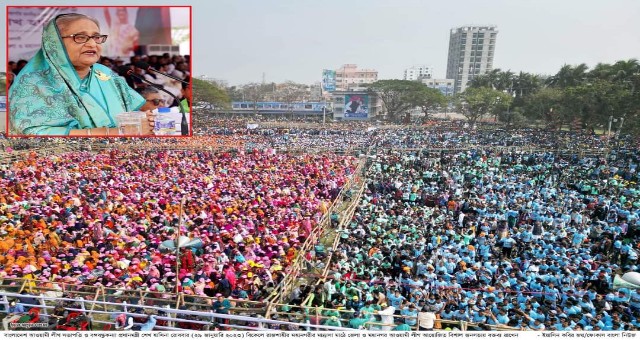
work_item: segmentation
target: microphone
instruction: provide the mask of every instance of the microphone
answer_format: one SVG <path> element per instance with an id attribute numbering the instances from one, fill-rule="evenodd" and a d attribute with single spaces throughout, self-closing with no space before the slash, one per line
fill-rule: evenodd
<path id="1" fill-rule="evenodd" d="M 142 61 L 138 61 L 138 62 L 133 63 L 136 67 L 149 71 L 160 74 L 183 83 L 187 84 L 189 83 L 177 77 L 157 70 L 153 68 L 147 63 Z"/>
<path id="2" fill-rule="evenodd" d="M 189 134 L 188 122 L 187 121 L 183 106 L 180 103 L 179 99 L 172 93 L 168 91 L 162 86 L 153 83 L 142 77 L 138 75 L 132 70 L 126 66 L 121 66 L 119 69 L 119 73 L 136 78 L 144 82 L 158 90 L 168 94 L 178 103 L 179 110 L 182 115 L 181 122 L 181 135 L 185 136 Z"/>

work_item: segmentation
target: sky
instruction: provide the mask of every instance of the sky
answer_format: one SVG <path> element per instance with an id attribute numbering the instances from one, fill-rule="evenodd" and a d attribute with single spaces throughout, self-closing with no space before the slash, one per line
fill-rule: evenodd
<path id="1" fill-rule="evenodd" d="M 193 74 L 223 80 L 232 85 L 263 81 L 263 74 L 266 82 L 282 82 L 288 80 L 308 84 L 321 81 L 322 69 L 336 69 L 345 64 L 356 64 L 361 68 L 371 68 L 379 71 L 379 79 L 401 79 L 405 68 L 423 64 L 433 67 L 435 78 L 445 78 L 450 28 L 468 25 L 497 25 L 498 32 L 493 67 L 515 72 L 524 71 L 539 74 L 555 74 L 562 65 L 586 63 L 590 68 L 600 62 L 608 63 L 640 57 L 640 0 L 456 0 L 452 1 L 408 0 L 242 0 L 165 1 L 113 0 L 108 5 L 193 5 Z M 9 5 L 79 5 L 78 1 L 11 0 L 2 2 Z M 0 20 L 5 21 L 5 11 L 1 10 Z"/>

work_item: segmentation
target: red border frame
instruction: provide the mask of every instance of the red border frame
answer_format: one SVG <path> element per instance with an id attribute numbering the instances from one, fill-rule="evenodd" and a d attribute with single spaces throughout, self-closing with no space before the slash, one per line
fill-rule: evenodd
<path id="1" fill-rule="evenodd" d="M 9 53 L 8 49 L 9 41 L 9 8 L 40 8 L 63 7 L 92 8 L 111 8 L 115 7 L 140 8 L 189 8 L 190 55 L 190 61 L 189 65 L 190 69 L 191 79 L 193 78 L 193 6 L 189 5 L 177 5 L 173 6 L 163 5 L 112 5 L 108 6 L 82 5 L 75 6 L 71 5 L 33 6 L 7 5 L 5 8 L 5 57 L 6 59 L 5 70 L 8 74 Z M 9 84 L 7 81 L 5 85 L 6 95 L 6 101 L 5 134 L 7 138 L 99 138 L 107 138 L 111 139 L 124 138 L 185 138 L 192 137 L 194 129 L 193 124 L 193 99 L 191 99 L 190 108 L 191 113 L 189 116 L 189 134 L 185 136 L 135 136 L 131 135 L 117 136 L 79 136 L 57 135 L 11 135 L 9 132 Z M 191 92 L 193 91 L 193 79 L 189 85 Z"/>

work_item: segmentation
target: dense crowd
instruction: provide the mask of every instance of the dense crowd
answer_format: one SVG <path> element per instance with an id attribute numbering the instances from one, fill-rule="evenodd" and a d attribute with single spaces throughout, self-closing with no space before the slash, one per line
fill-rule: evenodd
<path id="1" fill-rule="evenodd" d="M 614 160 L 595 157 L 560 157 L 551 153 L 531 154 L 515 152 L 468 151 L 449 153 L 392 153 L 380 155 L 372 161 L 366 192 L 351 222 L 341 232 L 342 241 L 334 255 L 329 279 L 316 286 L 304 287 L 293 294 L 292 299 L 305 305 L 326 307 L 324 324 L 343 325 L 331 316 L 349 320 L 349 325 L 357 328 L 366 323 L 383 323 L 385 331 L 393 328 L 392 324 L 433 329 L 436 315 L 441 319 L 473 322 L 469 329 L 481 330 L 490 325 L 536 330 L 636 330 L 640 323 L 640 289 L 613 289 L 612 282 L 615 274 L 638 271 L 640 192 L 637 170 L 640 156 L 637 152 L 620 155 Z"/>
<path id="2" fill-rule="evenodd" d="M 147 152 L 143 155 L 133 152 L 110 151 L 97 154 L 74 152 L 46 158 L 34 156 L 14 165 L 3 165 L 0 174 L 2 182 L 0 197 L 0 261 L 2 278 L 26 277 L 47 281 L 132 289 L 142 288 L 160 292 L 175 290 L 176 283 L 180 283 L 179 291 L 204 296 L 231 295 L 260 300 L 266 298 L 286 273 L 301 244 L 354 170 L 355 159 L 347 156 L 321 155 L 293 156 L 263 152 L 244 154 L 196 152 Z M 176 259 L 175 242 L 180 224 L 180 232 L 190 242 Z M 186 199 L 181 222 L 180 201 Z"/>
<path id="3" fill-rule="evenodd" d="M 638 270 L 640 195 L 638 141 L 629 138 L 609 140 L 596 136 L 557 131 L 470 129 L 461 122 L 446 122 L 411 128 L 390 128 L 361 122 L 343 125 L 274 127 L 266 125 L 248 129 L 244 120 L 229 126 L 224 119 L 200 137 L 169 139 L 109 139 L 108 144 L 139 147 L 149 151 L 72 152 L 46 158 L 34 155 L 16 164 L 3 164 L 0 173 L 0 261 L 3 278 L 21 277 L 158 292 L 180 291 L 205 297 L 218 296 L 213 311 L 229 310 L 228 298 L 245 298 L 258 301 L 269 297 L 299 254 L 299 247 L 356 168 L 356 158 L 311 150 L 360 151 L 369 157 L 366 188 L 351 222 L 338 231 L 341 241 L 336 251 L 308 258 L 318 268 L 331 255 L 327 280 L 297 287 L 289 298 L 291 321 L 309 320 L 309 324 L 359 328 L 404 329 L 448 327 L 436 320 L 470 321 L 472 329 L 500 326 L 538 330 L 634 330 L 640 322 L 640 290 L 612 287 L 614 275 Z M 187 237 L 189 244 L 178 258 L 175 252 L 181 198 L 187 197 L 180 234 Z M 24 144 L 41 148 L 41 139 L 23 139 Z M 309 150 L 301 155 L 281 153 L 282 149 Z M 602 152 L 609 142 L 614 148 L 608 154 Z"/>

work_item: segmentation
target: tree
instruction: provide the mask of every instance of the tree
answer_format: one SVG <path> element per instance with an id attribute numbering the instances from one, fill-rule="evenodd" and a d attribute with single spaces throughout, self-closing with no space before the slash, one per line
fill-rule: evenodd
<path id="1" fill-rule="evenodd" d="M 623 83 L 616 83 L 603 79 L 593 79 L 588 83 L 570 87 L 564 89 L 563 104 L 570 119 L 579 119 L 585 128 L 605 127 L 610 116 L 619 117 L 623 117 L 635 110 L 632 90 Z"/>
<path id="2" fill-rule="evenodd" d="M 484 74 L 478 75 L 473 78 L 470 83 L 470 87 L 480 88 L 481 87 L 485 87 L 495 89 L 499 86 L 500 79 L 505 78 L 500 74 L 504 73 L 499 68 L 498 69 L 494 69 Z"/>
<path id="3" fill-rule="evenodd" d="M 507 108 L 511 105 L 512 98 L 509 94 L 486 87 L 482 87 L 480 88 L 468 88 L 462 93 L 457 96 L 456 101 L 456 107 L 459 113 L 463 114 L 469 121 L 473 125 L 481 118 L 487 114 L 492 114 L 496 115 Z"/>
<path id="4" fill-rule="evenodd" d="M 531 120 L 542 120 L 549 128 L 560 128 L 563 122 L 566 122 L 566 118 L 563 114 L 564 105 L 562 105 L 563 101 L 564 91 L 558 88 L 549 87 L 543 88 L 529 96 L 525 102 L 524 106 L 525 112 L 525 116 Z"/>
<path id="5" fill-rule="evenodd" d="M 494 86 L 493 89 L 499 91 L 511 93 L 513 91 L 513 87 L 515 82 L 515 74 L 509 70 L 506 71 L 502 72 L 501 71 L 498 75 L 497 81 Z"/>
<path id="6" fill-rule="evenodd" d="M 230 99 L 226 91 L 219 88 L 216 84 L 196 78 L 192 78 L 193 84 L 193 103 L 203 103 L 207 109 L 220 108 L 230 108 Z"/>
<path id="7" fill-rule="evenodd" d="M 611 80 L 616 81 L 632 81 L 637 80 L 637 76 L 640 75 L 640 62 L 636 59 L 630 59 L 628 60 L 622 60 L 617 62 L 611 66 L 613 72 Z"/>
<path id="8" fill-rule="evenodd" d="M 291 111 L 292 119 L 293 117 L 293 103 L 297 102 L 303 99 L 306 92 L 306 85 L 300 84 L 291 81 L 287 81 L 279 87 L 276 92 L 276 97 L 281 101 L 287 104 L 288 109 Z"/>
<path id="9" fill-rule="evenodd" d="M 436 89 L 424 85 L 417 91 L 416 91 L 411 101 L 414 106 L 420 107 L 421 111 L 425 114 L 425 118 L 428 118 L 429 114 L 428 110 L 433 110 L 442 107 L 446 106 L 448 103 L 447 98 L 442 94 L 440 90 Z"/>
<path id="10" fill-rule="evenodd" d="M 6 73 L 4 72 L 0 72 L 0 95 L 2 96 L 6 95 Z"/>
<path id="11" fill-rule="evenodd" d="M 541 86 L 541 76 L 525 72 L 520 72 L 514 79 L 513 84 L 511 89 L 513 93 L 515 98 L 523 98 L 531 94 L 536 92 Z"/>
<path id="12" fill-rule="evenodd" d="M 470 82 L 470 88 L 487 88 L 509 92 L 513 97 L 507 115 L 500 115 L 501 120 L 513 122 L 516 118 L 516 111 L 531 120 L 540 120 L 545 122 L 547 126 L 558 127 L 565 123 L 580 122 L 587 128 L 606 127 L 610 116 L 617 118 L 624 118 L 624 131 L 636 131 L 640 133 L 640 73 L 640 63 L 637 59 L 619 60 L 613 64 L 599 63 L 591 69 L 585 64 L 573 65 L 563 65 L 555 75 L 546 78 L 525 72 L 514 74 L 509 71 L 504 72 L 499 69 L 495 69 L 485 74 L 477 76 Z"/>
<path id="13" fill-rule="evenodd" d="M 564 65 L 557 74 L 547 79 L 547 85 L 554 87 L 565 88 L 579 85 L 584 83 L 587 78 L 587 74 L 586 72 L 588 69 L 587 65 L 583 63 L 574 67 L 570 65 Z"/>
<path id="14" fill-rule="evenodd" d="M 269 86 L 262 84 L 254 83 L 250 83 L 243 86 L 242 89 L 244 100 L 249 101 L 253 103 L 254 112 L 257 116 L 258 111 L 257 110 L 257 103 L 265 100 L 266 95 L 269 90 Z"/>
<path id="15" fill-rule="evenodd" d="M 396 120 L 399 115 L 417 106 L 416 101 L 420 96 L 419 94 L 425 86 L 425 85 L 418 82 L 406 80 L 380 80 L 369 85 L 368 89 L 378 95 L 385 107 L 389 120 Z"/>
<path id="16" fill-rule="evenodd" d="M 469 87 L 478 88 L 484 87 L 489 88 L 493 88 L 495 83 L 493 78 L 492 78 L 490 74 L 486 73 L 488 74 L 481 74 L 474 77 L 473 78 L 469 83 Z"/>
<path id="17" fill-rule="evenodd" d="M 243 101 L 243 96 L 242 89 L 237 87 L 238 86 L 231 86 L 226 88 L 226 91 L 232 102 L 233 101 Z"/>

